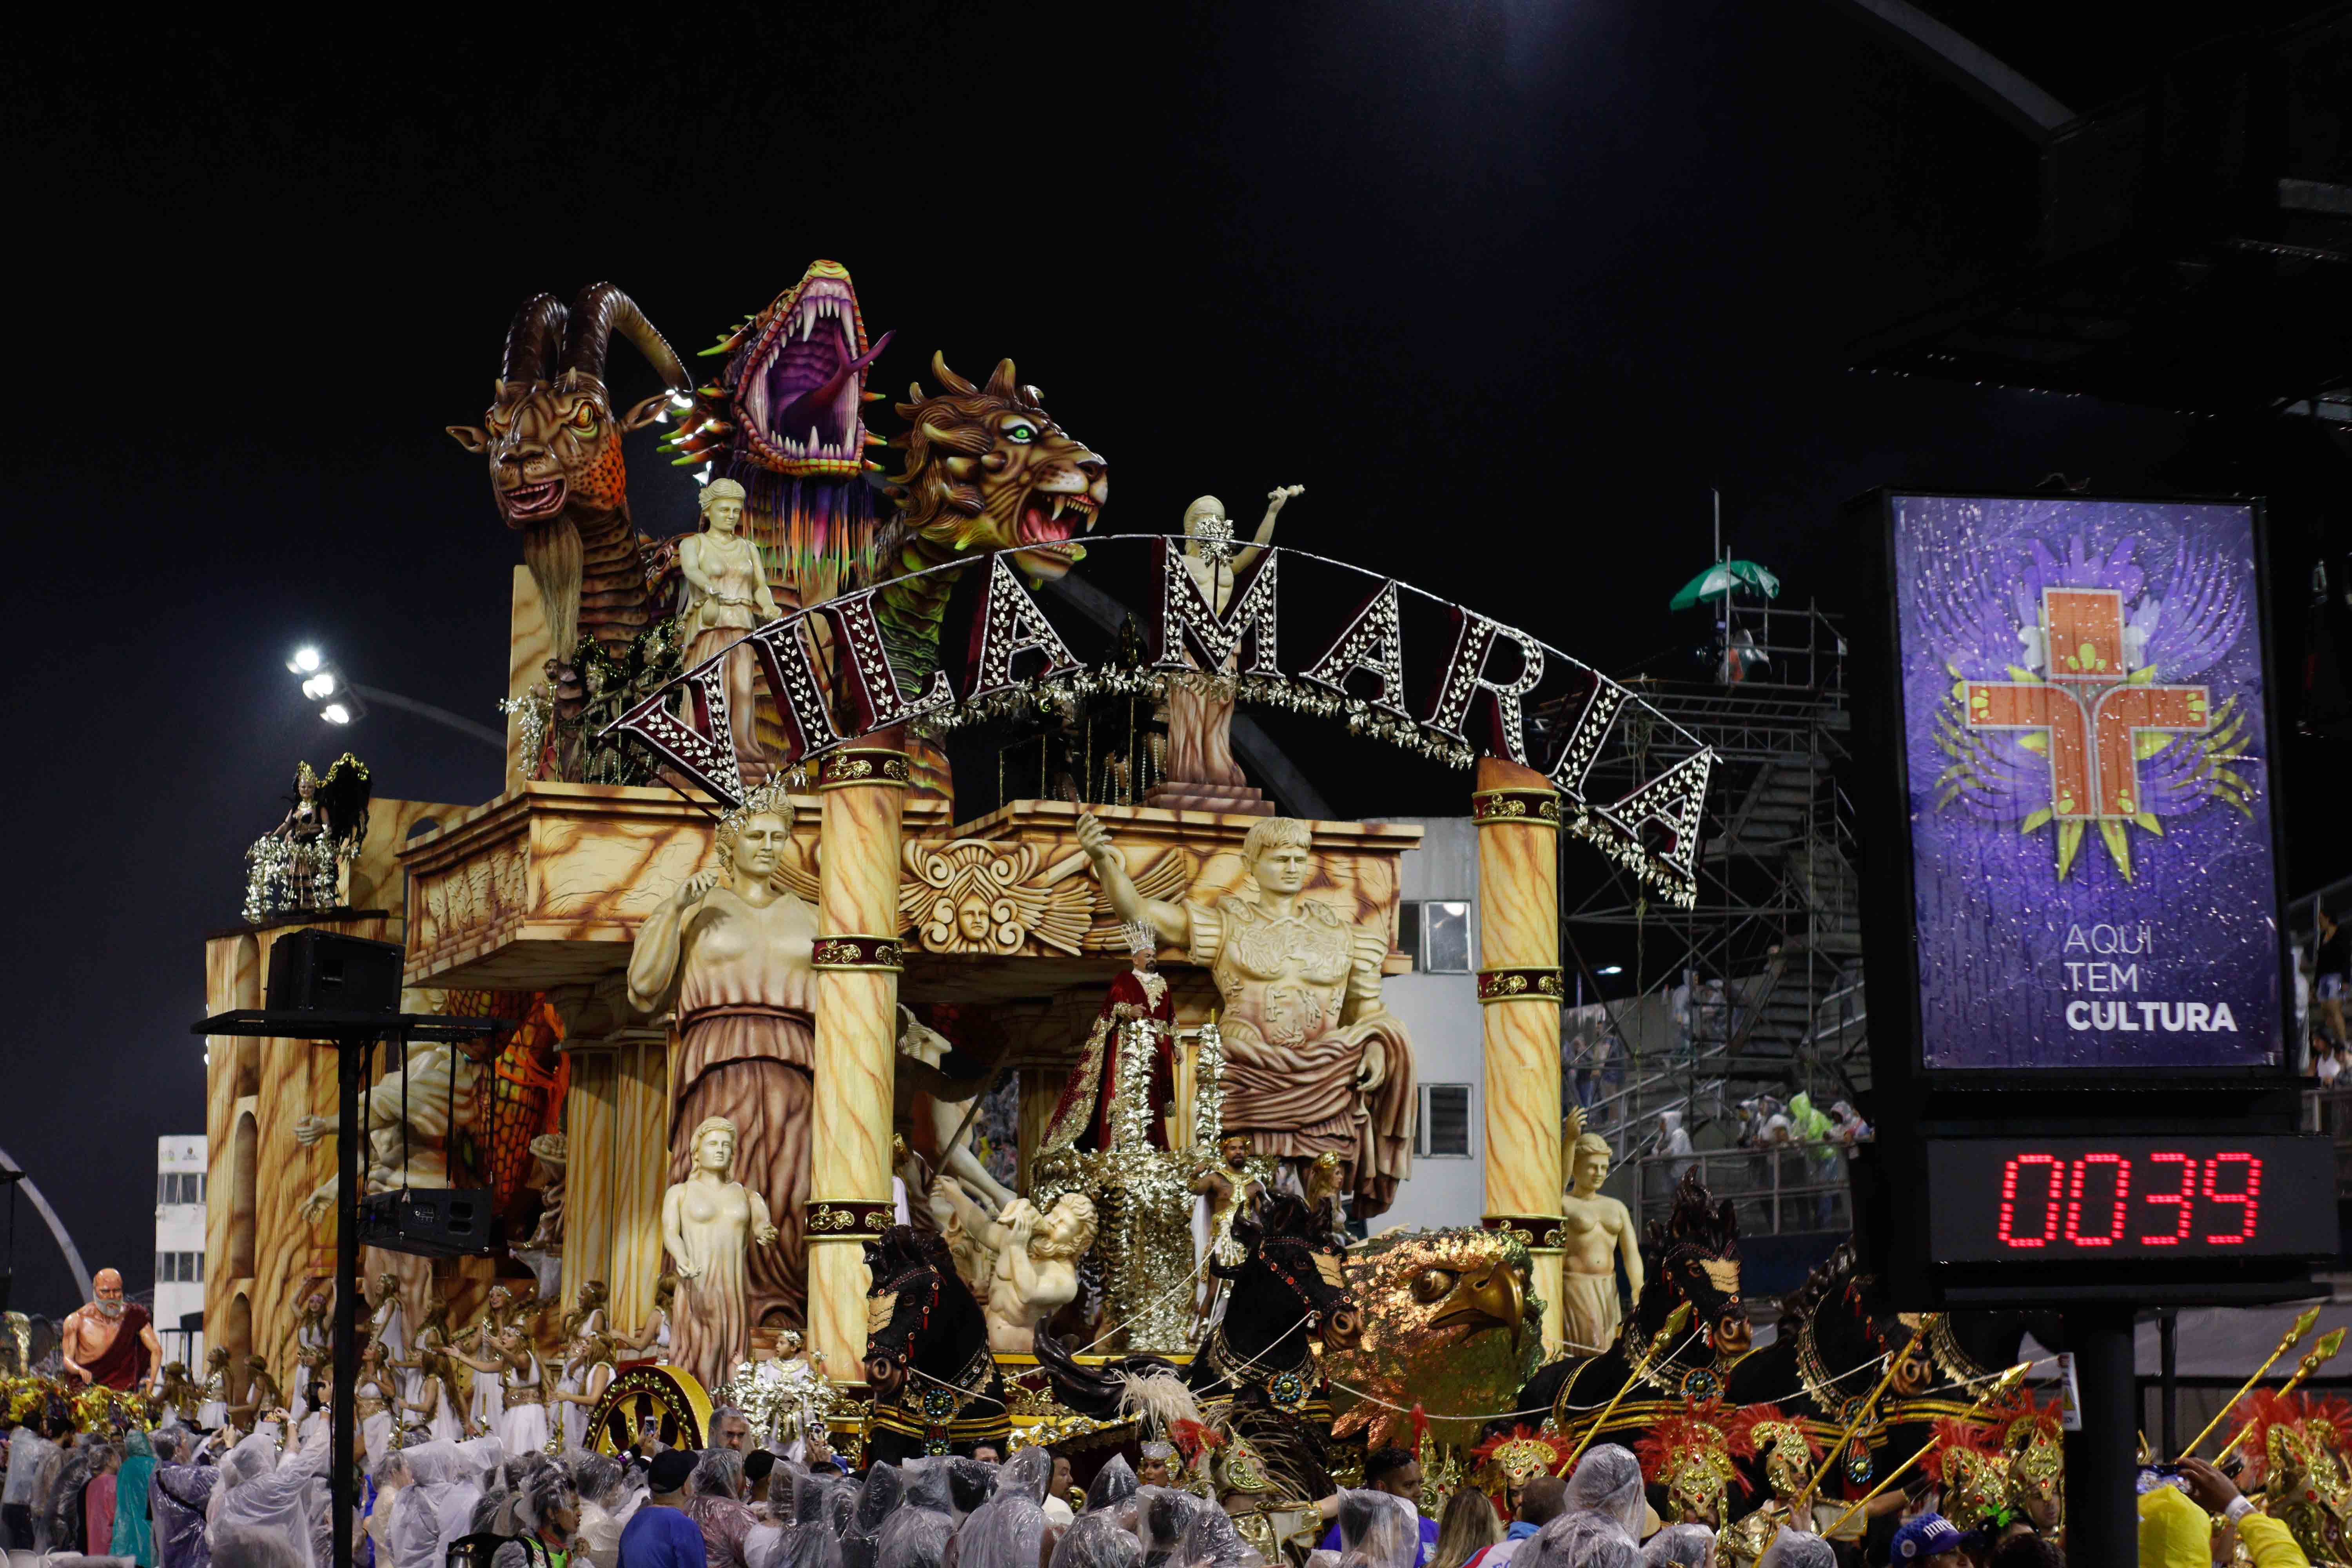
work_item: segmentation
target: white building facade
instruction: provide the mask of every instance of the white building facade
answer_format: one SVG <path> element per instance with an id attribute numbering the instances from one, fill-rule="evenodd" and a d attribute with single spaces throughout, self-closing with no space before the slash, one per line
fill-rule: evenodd
<path id="1" fill-rule="evenodd" d="M 166 1361 L 184 1361 L 193 1375 L 201 1376 L 205 1342 L 201 1329 L 183 1332 L 184 1319 L 201 1321 L 205 1302 L 205 1222 L 207 1139 L 204 1134 L 166 1136 L 159 1139 L 152 1317 Z"/>
<path id="2" fill-rule="evenodd" d="M 1411 1041 L 1418 1096 L 1415 1157 L 1411 1179 L 1402 1184 L 1394 1205 L 1368 1224 L 1374 1234 L 1394 1228 L 1475 1225 L 1484 1209 L 1484 1068 L 1482 1016 L 1475 992 L 1477 960 L 1477 847 L 1475 825 L 1465 817 L 1392 818 L 1424 829 L 1419 849 L 1402 858 L 1399 946 L 1413 958 L 1412 973 L 1387 976 L 1382 987 L 1383 1001 L 1404 1025 Z"/>

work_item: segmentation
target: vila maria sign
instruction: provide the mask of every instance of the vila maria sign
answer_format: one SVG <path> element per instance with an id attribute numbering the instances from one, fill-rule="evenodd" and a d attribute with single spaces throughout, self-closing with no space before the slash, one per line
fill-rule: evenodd
<path id="1" fill-rule="evenodd" d="M 1080 593 L 1039 585 L 1023 552 L 975 555 L 787 615 L 746 635 L 785 737 L 779 766 L 805 762 L 876 731 L 903 725 L 939 732 L 1061 694 L 1159 690 L 1168 679 L 1231 679 L 1241 700 L 1327 715 L 1354 729 L 1465 767 L 1485 754 L 1539 770 L 1561 794 L 1561 825 L 1618 858 L 1672 900 L 1687 905 L 1712 753 L 1618 683 L 1527 633 L 1374 573 L 1297 551 L 1269 547 L 1213 603 L 1183 560 L 1183 542 L 1150 534 L 1090 537 L 1072 574 Z M 706 659 L 614 724 L 721 803 L 735 804 L 744 793 L 722 668 L 733 650 Z M 1139 657 L 1118 658 L 1116 637 L 1079 608 L 1087 588 L 1138 609 L 1143 645 Z M 1622 781 L 1596 800 L 1587 791 L 1603 774 Z M 1066 551 L 1044 575 L 1070 569 Z"/>

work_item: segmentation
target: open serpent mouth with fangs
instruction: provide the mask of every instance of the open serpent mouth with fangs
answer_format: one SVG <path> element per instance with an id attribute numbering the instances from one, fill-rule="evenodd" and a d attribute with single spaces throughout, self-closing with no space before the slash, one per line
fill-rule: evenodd
<path id="1" fill-rule="evenodd" d="M 861 471 L 864 430 L 858 412 L 865 372 L 889 342 L 889 332 L 861 353 L 862 326 L 848 279 L 812 273 L 764 326 L 741 371 L 737 399 L 751 449 L 763 464 L 788 473 L 855 475 Z"/>
<path id="2" fill-rule="evenodd" d="M 563 479 L 558 478 L 523 483 L 501 491 L 499 497 L 511 521 L 520 524 L 552 515 L 561 510 L 564 501 L 566 487 Z"/>

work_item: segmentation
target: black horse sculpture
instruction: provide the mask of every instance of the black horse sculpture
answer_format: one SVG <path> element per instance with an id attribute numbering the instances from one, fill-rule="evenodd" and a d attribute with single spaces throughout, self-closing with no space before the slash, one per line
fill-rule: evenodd
<path id="1" fill-rule="evenodd" d="M 1845 1242 L 1781 1303 L 1775 1342 L 1739 1363 L 1731 1377 L 1727 1399 L 1737 1405 L 1771 1402 L 1833 1436 L 1850 1424 L 1895 1357 L 1894 1374 L 1867 1429 L 1841 1464 L 1848 1481 L 1865 1488 L 1885 1454 L 1906 1455 L 1928 1441 L 1936 1420 L 1966 1415 L 1980 1384 L 2015 1363 L 2026 1332 L 2053 1348 L 2063 1344 L 2055 1315 L 1969 1310 L 1925 1318 L 1897 1311 L 1876 1276 L 1864 1269 L 1851 1242 Z"/>
<path id="2" fill-rule="evenodd" d="M 1717 1205 L 1693 1170 L 1677 1187 L 1668 1219 L 1650 1222 L 1643 1248 L 1652 1279 L 1617 1343 L 1593 1359 L 1556 1361 L 1539 1369 L 1517 1395 L 1523 1418 L 1549 1419 L 1563 1431 L 1576 1431 L 1624 1393 L 1606 1422 L 1611 1433 L 1638 1431 L 1654 1420 L 1723 1398 L 1737 1370 L 1752 1352 L 1753 1333 L 1740 1289 L 1738 1219 L 1734 1205 L 1727 1199 Z M 1692 1309 L 1687 1325 L 1650 1360 L 1650 1352 L 1675 1310 L 1686 1303 Z"/>
<path id="3" fill-rule="evenodd" d="M 896 1226 L 864 1247 L 870 1277 L 866 1374 L 874 1397 L 866 1454 L 870 1462 L 897 1462 L 921 1455 L 969 1454 L 984 1442 L 1003 1452 L 1010 1434 L 1003 1381 L 990 1352 L 982 1310 L 956 1272 L 943 1239 Z"/>
<path id="4" fill-rule="evenodd" d="M 1279 1474 L 1286 1484 L 1323 1489 L 1289 1495 L 1328 1496 L 1331 1412 L 1327 1387 L 1313 1346 L 1345 1350 L 1360 1342 L 1363 1329 L 1360 1305 L 1348 1289 L 1345 1249 L 1308 1205 L 1292 1194 L 1262 1195 L 1234 1219 L 1233 1235 L 1244 1252 L 1240 1263 L 1209 1265 L 1228 1289 L 1223 1312 L 1181 1379 L 1202 1409 L 1257 1450 L 1259 1462 Z M 1138 1355 L 1099 1367 L 1078 1363 L 1065 1346 L 1041 1328 L 1035 1335 L 1036 1353 L 1064 1405 L 1096 1419 L 1114 1419 L 1136 1405 L 1138 1389 L 1151 1378 L 1177 1378 L 1179 1369 L 1162 1358 Z"/>

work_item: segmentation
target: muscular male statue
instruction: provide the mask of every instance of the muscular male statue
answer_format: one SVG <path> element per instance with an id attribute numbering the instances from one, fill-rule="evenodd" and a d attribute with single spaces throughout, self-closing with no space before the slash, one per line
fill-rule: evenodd
<path id="1" fill-rule="evenodd" d="M 161 1390 L 162 1351 L 146 1308 L 125 1301 L 121 1276 L 110 1268 L 102 1269 L 94 1277 L 94 1300 L 78 1309 L 65 1320 L 61 1331 L 61 1354 L 65 1372 L 79 1383 L 128 1391 L 147 1378 L 151 1393 Z"/>

